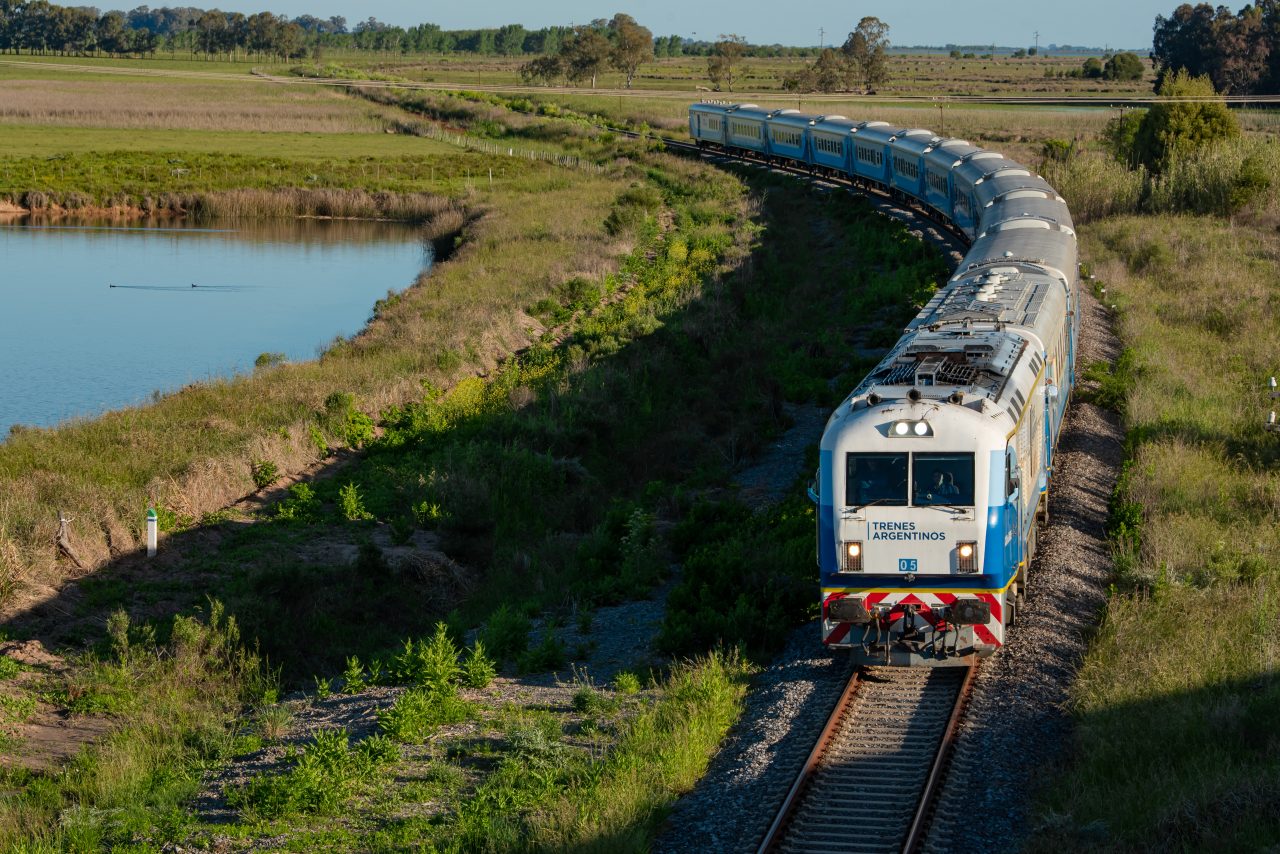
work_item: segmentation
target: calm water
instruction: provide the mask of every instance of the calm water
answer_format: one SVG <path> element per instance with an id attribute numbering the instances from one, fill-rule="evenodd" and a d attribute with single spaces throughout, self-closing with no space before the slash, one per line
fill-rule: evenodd
<path id="1" fill-rule="evenodd" d="M 48 425 L 147 400 L 155 390 L 170 391 L 191 382 L 250 370 L 260 352 L 281 352 L 292 360 L 312 358 L 337 335 L 350 335 L 362 329 L 377 299 L 411 284 L 419 272 L 430 264 L 430 255 L 413 228 L 396 224 L 306 221 L 199 228 L 14 222 L 0 225 L 0 441 L 13 423 Z"/>

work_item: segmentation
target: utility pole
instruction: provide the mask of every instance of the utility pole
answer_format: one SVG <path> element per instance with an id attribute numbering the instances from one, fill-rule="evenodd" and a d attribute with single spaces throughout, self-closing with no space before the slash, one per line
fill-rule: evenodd
<path id="1" fill-rule="evenodd" d="M 825 29 L 822 27 L 820 27 L 820 52 L 823 48 L 825 43 L 824 41 L 825 35 Z"/>
<path id="2" fill-rule="evenodd" d="M 1039 46 L 1038 42 L 1039 38 L 1039 31 L 1038 30 L 1034 32 L 1036 52 L 1038 56 L 1039 53 Z"/>

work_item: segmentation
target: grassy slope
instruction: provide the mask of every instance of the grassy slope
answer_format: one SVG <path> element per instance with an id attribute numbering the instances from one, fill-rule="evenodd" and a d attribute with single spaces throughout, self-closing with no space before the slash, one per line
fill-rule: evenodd
<path id="1" fill-rule="evenodd" d="M 1084 230 L 1084 250 L 1120 311 L 1119 333 L 1132 361 L 1112 370 L 1107 385 L 1122 396 L 1132 459 L 1116 494 L 1114 516 L 1119 590 L 1110 601 L 1103 623 L 1072 693 L 1079 726 L 1071 766 L 1051 787 L 1037 850 L 1089 847 L 1122 850 L 1255 850 L 1280 843 L 1280 820 L 1274 808 L 1280 791 L 1280 711 L 1280 440 L 1260 428 L 1267 408 L 1262 383 L 1280 367 L 1280 244 L 1275 235 L 1206 218 L 1160 217 L 1107 219 Z"/>

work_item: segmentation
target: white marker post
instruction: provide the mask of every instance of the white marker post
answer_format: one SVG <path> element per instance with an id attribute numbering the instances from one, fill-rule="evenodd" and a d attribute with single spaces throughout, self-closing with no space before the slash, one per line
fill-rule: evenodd
<path id="1" fill-rule="evenodd" d="M 148 558 L 156 556 L 157 551 L 158 527 L 158 521 L 156 512 L 153 508 L 148 508 L 146 518 L 146 534 L 147 554 Z"/>

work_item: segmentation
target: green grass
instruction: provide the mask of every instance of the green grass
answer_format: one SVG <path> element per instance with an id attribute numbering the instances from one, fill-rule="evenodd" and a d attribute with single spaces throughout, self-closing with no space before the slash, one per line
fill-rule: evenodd
<path id="1" fill-rule="evenodd" d="M 1280 821 L 1271 807 L 1280 791 L 1280 682 L 1276 677 L 1280 646 L 1280 444 L 1260 426 L 1271 403 L 1264 395 L 1265 378 L 1280 372 L 1280 243 L 1273 234 L 1207 217 L 1124 217 L 1104 220 L 1083 230 L 1085 249 L 1108 301 L 1117 303 L 1126 367 L 1106 373 L 1104 390 L 1123 404 L 1130 458 L 1113 500 L 1113 539 L 1118 585 L 1071 694 L 1078 725 L 1069 765 L 1045 794 L 1035 849 L 1258 850 L 1280 843 Z"/>
<path id="2" fill-rule="evenodd" d="M 60 775 L 36 775 L 20 770 L 0 771 L 0 782 L 10 794 L 0 802 L 0 850 L 49 850 L 87 852 L 132 843 L 138 833 L 150 834 L 156 844 L 182 837 L 190 826 L 182 808 L 196 792 L 206 764 L 230 756 L 235 740 L 228 723 L 246 702 L 257 701 L 271 689 L 271 678 L 257 657 L 243 650 L 236 623 L 215 603 L 205 620 L 180 616 L 165 627 L 169 640 L 157 645 L 147 631 L 134 632 L 135 641 L 106 657 L 88 656 L 74 664 L 66 682 L 77 696 L 62 694 L 62 702 L 74 711 L 78 701 L 96 695 L 105 698 L 98 707 L 111 713 L 114 726 L 100 741 L 83 749 Z M 131 633 L 126 620 L 116 622 L 122 639 Z"/>

